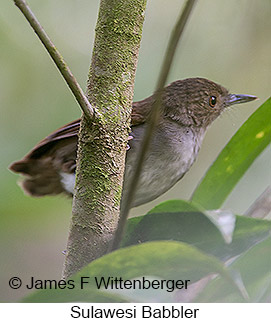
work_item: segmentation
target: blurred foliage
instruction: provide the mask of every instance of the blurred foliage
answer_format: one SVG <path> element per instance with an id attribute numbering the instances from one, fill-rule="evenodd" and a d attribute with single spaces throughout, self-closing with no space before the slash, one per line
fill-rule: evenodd
<path id="1" fill-rule="evenodd" d="M 15 184 L 16 176 L 7 170 L 7 166 L 13 161 L 20 158 L 27 152 L 41 139 L 56 128 L 80 115 L 80 111 L 62 79 L 34 34 L 12 1 L 4 1 L 1 5 L 0 18 L 0 100 L 1 104 L 0 133 L 1 157 L 0 187 L 1 199 L 0 209 L 1 283 L 0 301 L 18 300 L 29 291 L 23 288 L 15 291 L 8 288 L 8 279 L 13 276 L 18 276 L 24 281 L 33 276 L 39 279 L 60 279 L 63 260 L 61 251 L 65 249 L 71 205 L 71 201 L 58 197 L 35 199 L 24 196 L 19 187 Z M 211 79 L 227 87 L 234 92 L 258 95 L 261 104 L 270 96 L 271 68 L 270 52 L 271 46 L 269 39 L 271 27 L 271 2 L 267 0 L 218 1 L 208 0 L 198 3 L 179 47 L 169 81 L 187 77 L 200 76 Z M 29 4 L 67 61 L 84 89 L 87 78 L 99 1 L 29 0 Z M 151 94 L 155 85 L 169 33 L 183 3 L 175 0 L 166 3 L 162 0 L 149 0 L 148 4 L 135 86 L 135 100 L 141 99 Z M 206 170 L 231 136 L 259 105 L 259 101 L 243 107 L 236 107 L 217 121 L 207 133 L 198 161 L 180 183 L 158 200 L 160 202 L 169 198 L 177 198 L 188 199 Z M 267 171 L 271 155 L 270 150 L 266 150 L 250 168 L 224 204 L 224 208 L 232 208 L 234 214 L 242 214 L 270 182 L 270 175 Z M 154 203 L 133 210 L 133 215 L 144 214 Z M 193 221 L 190 225 L 198 225 Z M 130 228 L 132 233 L 135 228 Z"/>

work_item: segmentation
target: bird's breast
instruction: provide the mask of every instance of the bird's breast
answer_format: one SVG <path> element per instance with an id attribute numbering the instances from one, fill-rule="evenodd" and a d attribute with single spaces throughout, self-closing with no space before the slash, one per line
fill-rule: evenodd
<path id="1" fill-rule="evenodd" d="M 168 129 L 161 129 L 156 132 L 152 141 L 141 173 L 134 204 L 134 206 L 143 204 L 156 198 L 165 192 L 169 189 L 186 174 L 195 161 L 201 145 L 204 133 L 198 133 L 189 128 L 170 129 L 170 134 Z M 132 172 L 134 168 L 132 161 L 134 161 L 138 150 L 136 146 L 140 144 L 140 140 L 135 140 L 134 146 L 128 154 L 127 159 L 125 179 L 125 189 L 131 177 Z"/>

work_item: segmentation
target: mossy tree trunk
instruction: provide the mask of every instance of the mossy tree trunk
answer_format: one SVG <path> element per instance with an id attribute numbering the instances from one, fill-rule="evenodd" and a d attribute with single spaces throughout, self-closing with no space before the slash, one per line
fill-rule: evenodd
<path id="1" fill-rule="evenodd" d="M 129 128 L 135 74 L 144 18 L 146 0 L 101 0 L 91 65 L 89 73 L 87 92 L 88 99 L 96 112 L 91 124 L 83 116 L 79 136 L 79 142 L 77 158 L 76 183 L 72 212 L 72 217 L 63 275 L 65 279 L 76 272 L 88 263 L 106 253 L 112 241 L 119 219 L 119 210 L 121 195 L 126 151 Z"/>

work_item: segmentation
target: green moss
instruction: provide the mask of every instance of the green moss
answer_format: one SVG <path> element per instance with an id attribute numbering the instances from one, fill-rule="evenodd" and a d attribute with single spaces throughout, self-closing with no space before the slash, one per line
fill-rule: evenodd
<path id="1" fill-rule="evenodd" d="M 89 255 L 88 262 L 98 257 L 107 250 L 106 245 L 117 226 L 120 200 L 121 200 L 124 163 L 128 135 L 136 65 L 142 30 L 146 0 L 101 0 L 100 9 L 96 30 L 95 40 L 87 88 L 87 95 L 90 102 L 98 113 L 90 126 L 83 116 L 78 140 L 79 142 L 75 197 L 73 207 L 73 214 L 71 232 L 73 239 L 69 246 L 69 253 L 74 254 L 76 259 L 80 262 L 80 257 L 84 258 L 82 262 L 85 262 L 85 255 Z M 98 246 L 99 251 L 94 251 L 93 246 L 97 249 L 98 240 L 105 248 Z M 66 269 L 69 274 L 73 269 Z"/>
<path id="2" fill-rule="evenodd" d="M 140 0 L 135 1 L 129 0 L 114 0 L 110 1 L 101 1 L 101 8 L 96 29 L 96 35 L 92 64 L 90 69 L 89 78 L 88 94 L 91 101 L 103 115 L 103 120 L 104 124 L 109 123 L 115 124 L 121 120 L 123 108 L 126 107 L 126 119 L 130 112 L 129 106 L 131 103 L 131 87 L 133 86 L 136 64 L 135 49 L 137 53 L 140 44 L 146 1 Z M 126 76 L 126 82 L 122 81 L 124 73 Z"/>

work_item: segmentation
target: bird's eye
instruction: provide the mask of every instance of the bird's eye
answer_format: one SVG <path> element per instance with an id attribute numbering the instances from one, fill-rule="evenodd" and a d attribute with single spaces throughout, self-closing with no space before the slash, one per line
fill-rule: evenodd
<path id="1" fill-rule="evenodd" d="M 216 104 L 216 97 L 215 96 L 211 96 L 209 99 L 209 103 L 210 107 L 212 107 L 213 108 Z"/>

